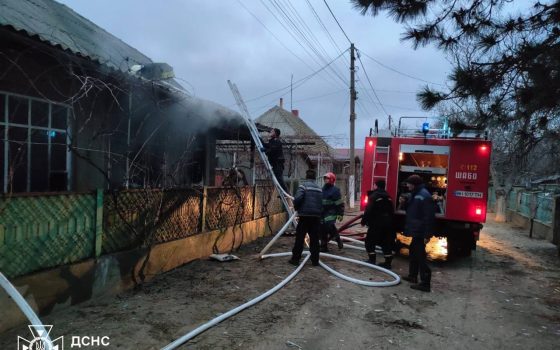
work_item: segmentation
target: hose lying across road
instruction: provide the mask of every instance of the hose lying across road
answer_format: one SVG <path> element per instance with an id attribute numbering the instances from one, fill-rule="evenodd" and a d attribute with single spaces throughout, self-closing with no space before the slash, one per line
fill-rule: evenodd
<path id="1" fill-rule="evenodd" d="M 293 279 L 301 270 L 310 257 L 310 251 L 303 251 L 305 257 L 298 267 L 287 277 L 274 287 L 263 294 L 219 316 L 200 326 L 166 346 L 161 350 L 170 350 L 175 349 L 208 329 L 263 300 L 277 291 Z M 378 287 L 386 287 L 396 285 L 400 283 L 400 278 L 396 273 L 381 267 L 365 262 L 340 256 L 324 253 L 320 253 L 320 257 L 331 258 L 354 263 L 380 271 L 390 276 L 395 280 L 389 281 L 366 281 L 347 276 L 333 269 L 321 261 L 318 262 L 322 267 L 336 276 L 347 281 L 365 286 Z M 282 228 L 263 249 L 260 253 L 260 258 L 263 259 L 273 257 L 278 257 L 291 256 L 292 252 L 288 252 L 269 254 L 264 254 L 272 245 L 284 232 L 292 221 L 295 219 L 296 213 L 294 213 Z M 345 240 L 363 244 L 361 241 L 347 237 L 341 237 Z M 345 247 L 361 250 L 365 250 L 365 248 L 347 244 Z M 350 223 L 345 227 L 348 227 Z"/>

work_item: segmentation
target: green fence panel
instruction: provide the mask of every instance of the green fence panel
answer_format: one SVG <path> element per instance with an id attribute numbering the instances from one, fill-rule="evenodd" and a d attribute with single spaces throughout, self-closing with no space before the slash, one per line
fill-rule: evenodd
<path id="1" fill-rule="evenodd" d="M 495 207 L 496 201 L 496 196 L 495 191 L 493 187 L 490 187 L 488 190 L 488 207 L 493 209 L 494 211 Z"/>
<path id="2" fill-rule="evenodd" d="M 536 219 L 544 223 L 548 223 L 548 224 L 552 223 L 552 216 L 553 204 L 554 200 L 552 194 L 544 194 L 542 193 L 537 195 L 536 201 L 537 205 L 536 215 Z"/>
<path id="3" fill-rule="evenodd" d="M 203 215 L 203 192 L 190 189 L 172 189 L 163 191 L 159 189 L 142 189 L 113 192 L 99 192 L 88 194 L 76 194 L 64 193 L 0 197 L 0 271 L 10 278 L 110 253 L 188 237 L 202 231 Z M 206 209 L 204 221 L 207 230 L 217 229 L 240 224 L 267 215 L 283 212 L 282 204 L 273 186 L 232 188 L 206 188 Z"/>
<path id="4" fill-rule="evenodd" d="M 11 278 L 27 274 L 35 271 L 79 261 L 93 256 L 95 249 L 95 206 L 96 198 L 94 194 L 49 194 L 44 195 L 28 195 L 6 196 L 0 198 L 0 271 Z"/>
<path id="5" fill-rule="evenodd" d="M 531 203 L 531 199 L 533 195 L 532 193 L 528 192 L 523 192 L 519 193 L 519 195 L 520 200 L 519 201 L 518 213 L 519 212 L 522 214 L 527 217 L 532 217 Z"/>

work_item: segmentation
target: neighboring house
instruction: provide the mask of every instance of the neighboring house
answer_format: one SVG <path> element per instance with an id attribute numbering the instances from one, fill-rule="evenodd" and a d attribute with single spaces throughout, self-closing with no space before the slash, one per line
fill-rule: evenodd
<path id="1" fill-rule="evenodd" d="M 215 177 L 215 144 L 218 139 L 250 139 L 238 114 L 214 103 L 192 97 L 173 80 L 172 68 L 165 64 L 153 63 L 149 58 L 64 5 L 51 0 L 2 0 L 0 7 L 0 192 L 88 191 L 96 188 L 169 187 L 190 186 L 194 184 L 213 185 Z"/>
<path id="2" fill-rule="evenodd" d="M 256 122 L 272 128 L 277 128 L 281 130 L 281 138 L 284 143 L 285 170 L 284 175 L 287 183 L 292 183 L 296 184 L 299 180 L 305 177 L 305 171 L 311 167 L 318 171 L 319 176 L 324 173 L 333 169 L 333 160 L 332 155 L 333 149 L 312 129 L 307 125 L 299 115 L 297 110 L 290 112 L 282 108 L 282 100 L 279 106 L 275 106 L 256 119 Z M 269 135 L 263 135 L 266 139 Z"/>
<path id="3" fill-rule="evenodd" d="M 531 187 L 534 187 L 546 190 L 551 190 L 555 192 L 556 193 L 560 193 L 560 174 L 554 174 L 556 175 L 552 175 L 536 179 L 530 182 Z"/>
<path id="4" fill-rule="evenodd" d="M 349 148 L 335 149 L 328 145 L 314 130 L 309 127 L 299 115 L 297 109 L 290 112 L 282 108 L 282 98 L 279 106 L 275 106 L 256 119 L 256 122 L 264 127 L 281 129 L 281 139 L 284 144 L 284 154 L 285 160 L 284 179 L 291 191 L 295 189 L 300 180 L 305 176 L 305 171 L 310 168 L 317 170 L 318 182 L 322 185 L 322 175 L 331 171 L 337 176 L 337 183 L 346 201 L 348 192 L 348 169 L 350 162 L 349 156 L 350 152 Z M 220 141 L 218 156 L 220 165 L 224 174 L 228 172 L 230 167 L 235 167 L 244 171 L 249 183 L 263 181 L 269 180 L 269 174 L 265 172 L 260 160 L 255 158 L 254 146 L 251 142 L 237 141 Z M 355 149 L 355 189 L 359 190 L 361 183 L 363 156 L 363 149 Z M 269 134 L 264 133 L 260 135 L 265 142 Z"/>
<path id="5" fill-rule="evenodd" d="M 333 150 L 334 167 L 333 171 L 336 175 L 345 196 L 347 196 L 348 190 L 348 178 L 350 162 L 350 148 L 338 148 Z M 360 198 L 358 191 L 360 191 L 362 178 L 363 169 L 362 164 L 363 166 L 364 148 L 354 150 L 355 170 L 354 172 L 355 176 L 355 190 L 356 198 Z"/>

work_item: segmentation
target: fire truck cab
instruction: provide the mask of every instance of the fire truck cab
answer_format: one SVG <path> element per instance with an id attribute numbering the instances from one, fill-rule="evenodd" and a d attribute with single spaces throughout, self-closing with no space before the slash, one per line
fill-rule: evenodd
<path id="1" fill-rule="evenodd" d="M 421 176 L 427 189 L 433 196 L 436 208 L 436 222 L 433 235 L 447 238 L 448 252 L 461 255 L 470 255 L 471 250 L 475 249 L 481 228 L 486 219 L 491 143 L 480 134 L 468 136 L 453 135 L 449 130 L 430 130 L 424 122 L 423 132 L 405 134 L 397 131 L 393 135 L 388 132 L 383 136 L 370 134 L 365 140 L 360 206 L 364 210 L 375 181 L 385 180 L 387 190 L 395 204 L 395 227 L 398 233 L 403 231 L 405 211 L 399 208 L 399 195 L 406 197 L 408 192 L 405 181 L 412 173 Z"/>

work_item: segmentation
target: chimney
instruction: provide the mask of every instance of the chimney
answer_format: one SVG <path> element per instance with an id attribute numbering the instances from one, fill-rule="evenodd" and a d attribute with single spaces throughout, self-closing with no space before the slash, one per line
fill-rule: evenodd
<path id="1" fill-rule="evenodd" d="M 283 98 L 280 98 L 279 105 L 280 108 L 283 108 Z"/>
<path id="2" fill-rule="evenodd" d="M 295 109 L 297 110 L 293 110 L 291 111 L 294 116 L 299 117 L 299 110 Z"/>

